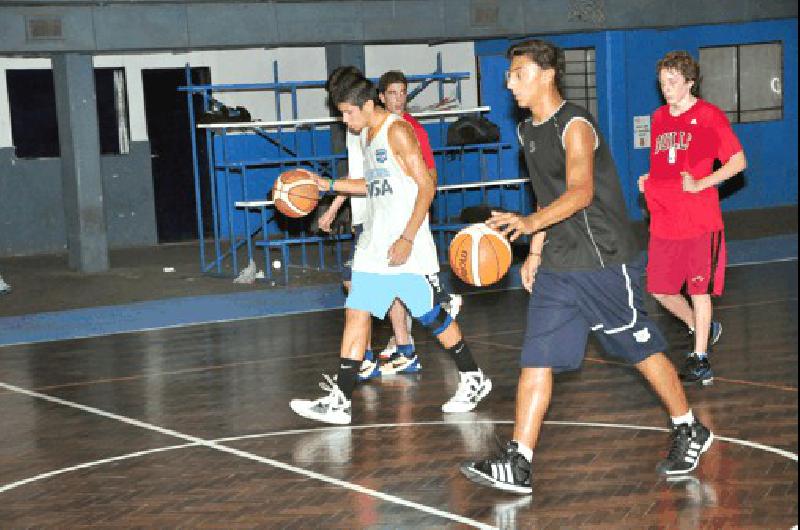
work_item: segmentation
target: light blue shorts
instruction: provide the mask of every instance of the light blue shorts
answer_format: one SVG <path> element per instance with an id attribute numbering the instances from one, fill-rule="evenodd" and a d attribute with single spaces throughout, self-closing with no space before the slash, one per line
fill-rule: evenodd
<path id="1" fill-rule="evenodd" d="M 413 317 L 418 318 L 429 312 L 437 302 L 436 297 L 437 288 L 426 275 L 408 273 L 398 274 L 382 274 L 353 271 L 350 292 L 345 303 L 345 307 L 358 310 L 366 311 L 379 318 L 384 318 L 391 305 L 396 298 L 401 300 Z"/>

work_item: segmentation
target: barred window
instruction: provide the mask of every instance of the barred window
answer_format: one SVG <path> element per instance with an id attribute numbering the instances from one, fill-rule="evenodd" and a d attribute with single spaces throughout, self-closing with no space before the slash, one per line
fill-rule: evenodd
<path id="1" fill-rule="evenodd" d="M 783 74 L 783 48 L 780 42 L 774 43 L 745 44 L 730 46 L 700 48 L 700 68 L 701 76 L 700 93 L 702 97 L 719 107 L 725 112 L 732 123 L 738 123 L 777 120 L 783 119 L 783 98 L 782 94 Z"/>
<path id="2" fill-rule="evenodd" d="M 565 73 L 561 87 L 564 98 L 569 101 L 585 108 L 597 119 L 596 63 L 594 48 L 573 48 L 564 50 L 565 56 Z"/>
<path id="3" fill-rule="evenodd" d="M 11 120 L 12 140 L 15 147 L 15 153 L 18 158 L 37 158 L 58 157 L 60 153 L 53 73 L 50 69 L 11 69 L 6 71 L 6 78 Z M 97 102 L 99 137 L 101 154 L 127 154 L 129 150 L 129 124 L 124 70 L 120 68 L 99 68 L 95 71 L 95 86 Z"/>

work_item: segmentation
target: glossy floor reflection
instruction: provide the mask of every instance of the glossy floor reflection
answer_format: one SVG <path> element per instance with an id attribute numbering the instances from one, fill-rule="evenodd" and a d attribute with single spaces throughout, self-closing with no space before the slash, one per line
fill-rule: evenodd
<path id="1" fill-rule="evenodd" d="M 726 331 L 713 356 L 716 380 L 711 388 L 688 387 L 694 410 L 719 436 L 693 476 L 670 481 L 657 477 L 653 468 L 667 448 L 666 415 L 636 372 L 607 358 L 592 344 L 582 371 L 558 376 L 552 405 L 536 456 L 534 495 L 520 497 L 478 487 L 459 475 L 459 462 L 491 453 L 497 437 L 511 434 L 519 347 L 524 331 L 526 293 L 513 291 L 469 295 L 459 318 L 476 357 L 495 381 L 495 390 L 473 414 L 443 416 L 439 408 L 458 384 L 447 356 L 419 330 L 414 330 L 424 368 L 420 374 L 379 379 L 356 389 L 353 426 L 327 427 L 297 417 L 287 408 L 290 398 L 317 396 L 320 373 L 334 371 L 343 320 L 341 310 L 41 344 L 0 348 L 0 527 L 93 528 L 123 527 L 246 528 L 404 528 L 477 527 L 522 528 L 789 528 L 797 523 L 797 262 L 731 268 L 726 296 L 718 303 L 717 315 Z M 679 326 L 651 305 L 674 347 L 671 356 L 678 362 L 687 340 Z M 376 343 L 386 339 L 386 328 L 378 328 Z"/>

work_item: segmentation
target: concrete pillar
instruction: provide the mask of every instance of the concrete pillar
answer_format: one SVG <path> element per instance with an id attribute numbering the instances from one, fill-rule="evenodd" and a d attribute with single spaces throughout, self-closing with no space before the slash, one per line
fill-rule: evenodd
<path id="1" fill-rule="evenodd" d="M 53 56 L 53 74 L 55 90 L 62 172 L 63 199 L 66 229 L 69 267 L 83 273 L 101 272 L 109 269 L 108 243 L 104 209 L 98 122 L 92 56 L 86 54 L 66 53 Z"/>

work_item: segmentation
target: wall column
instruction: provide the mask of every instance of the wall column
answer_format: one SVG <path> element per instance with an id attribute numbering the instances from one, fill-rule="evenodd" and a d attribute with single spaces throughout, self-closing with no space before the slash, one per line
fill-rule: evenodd
<path id="1" fill-rule="evenodd" d="M 104 199 L 100 157 L 99 131 L 92 56 L 87 54 L 66 53 L 53 56 L 53 73 L 58 125 L 63 193 L 69 268 L 85 273 L 100 272 L 109 270 L 108 242 L 104 210 Z"/>

